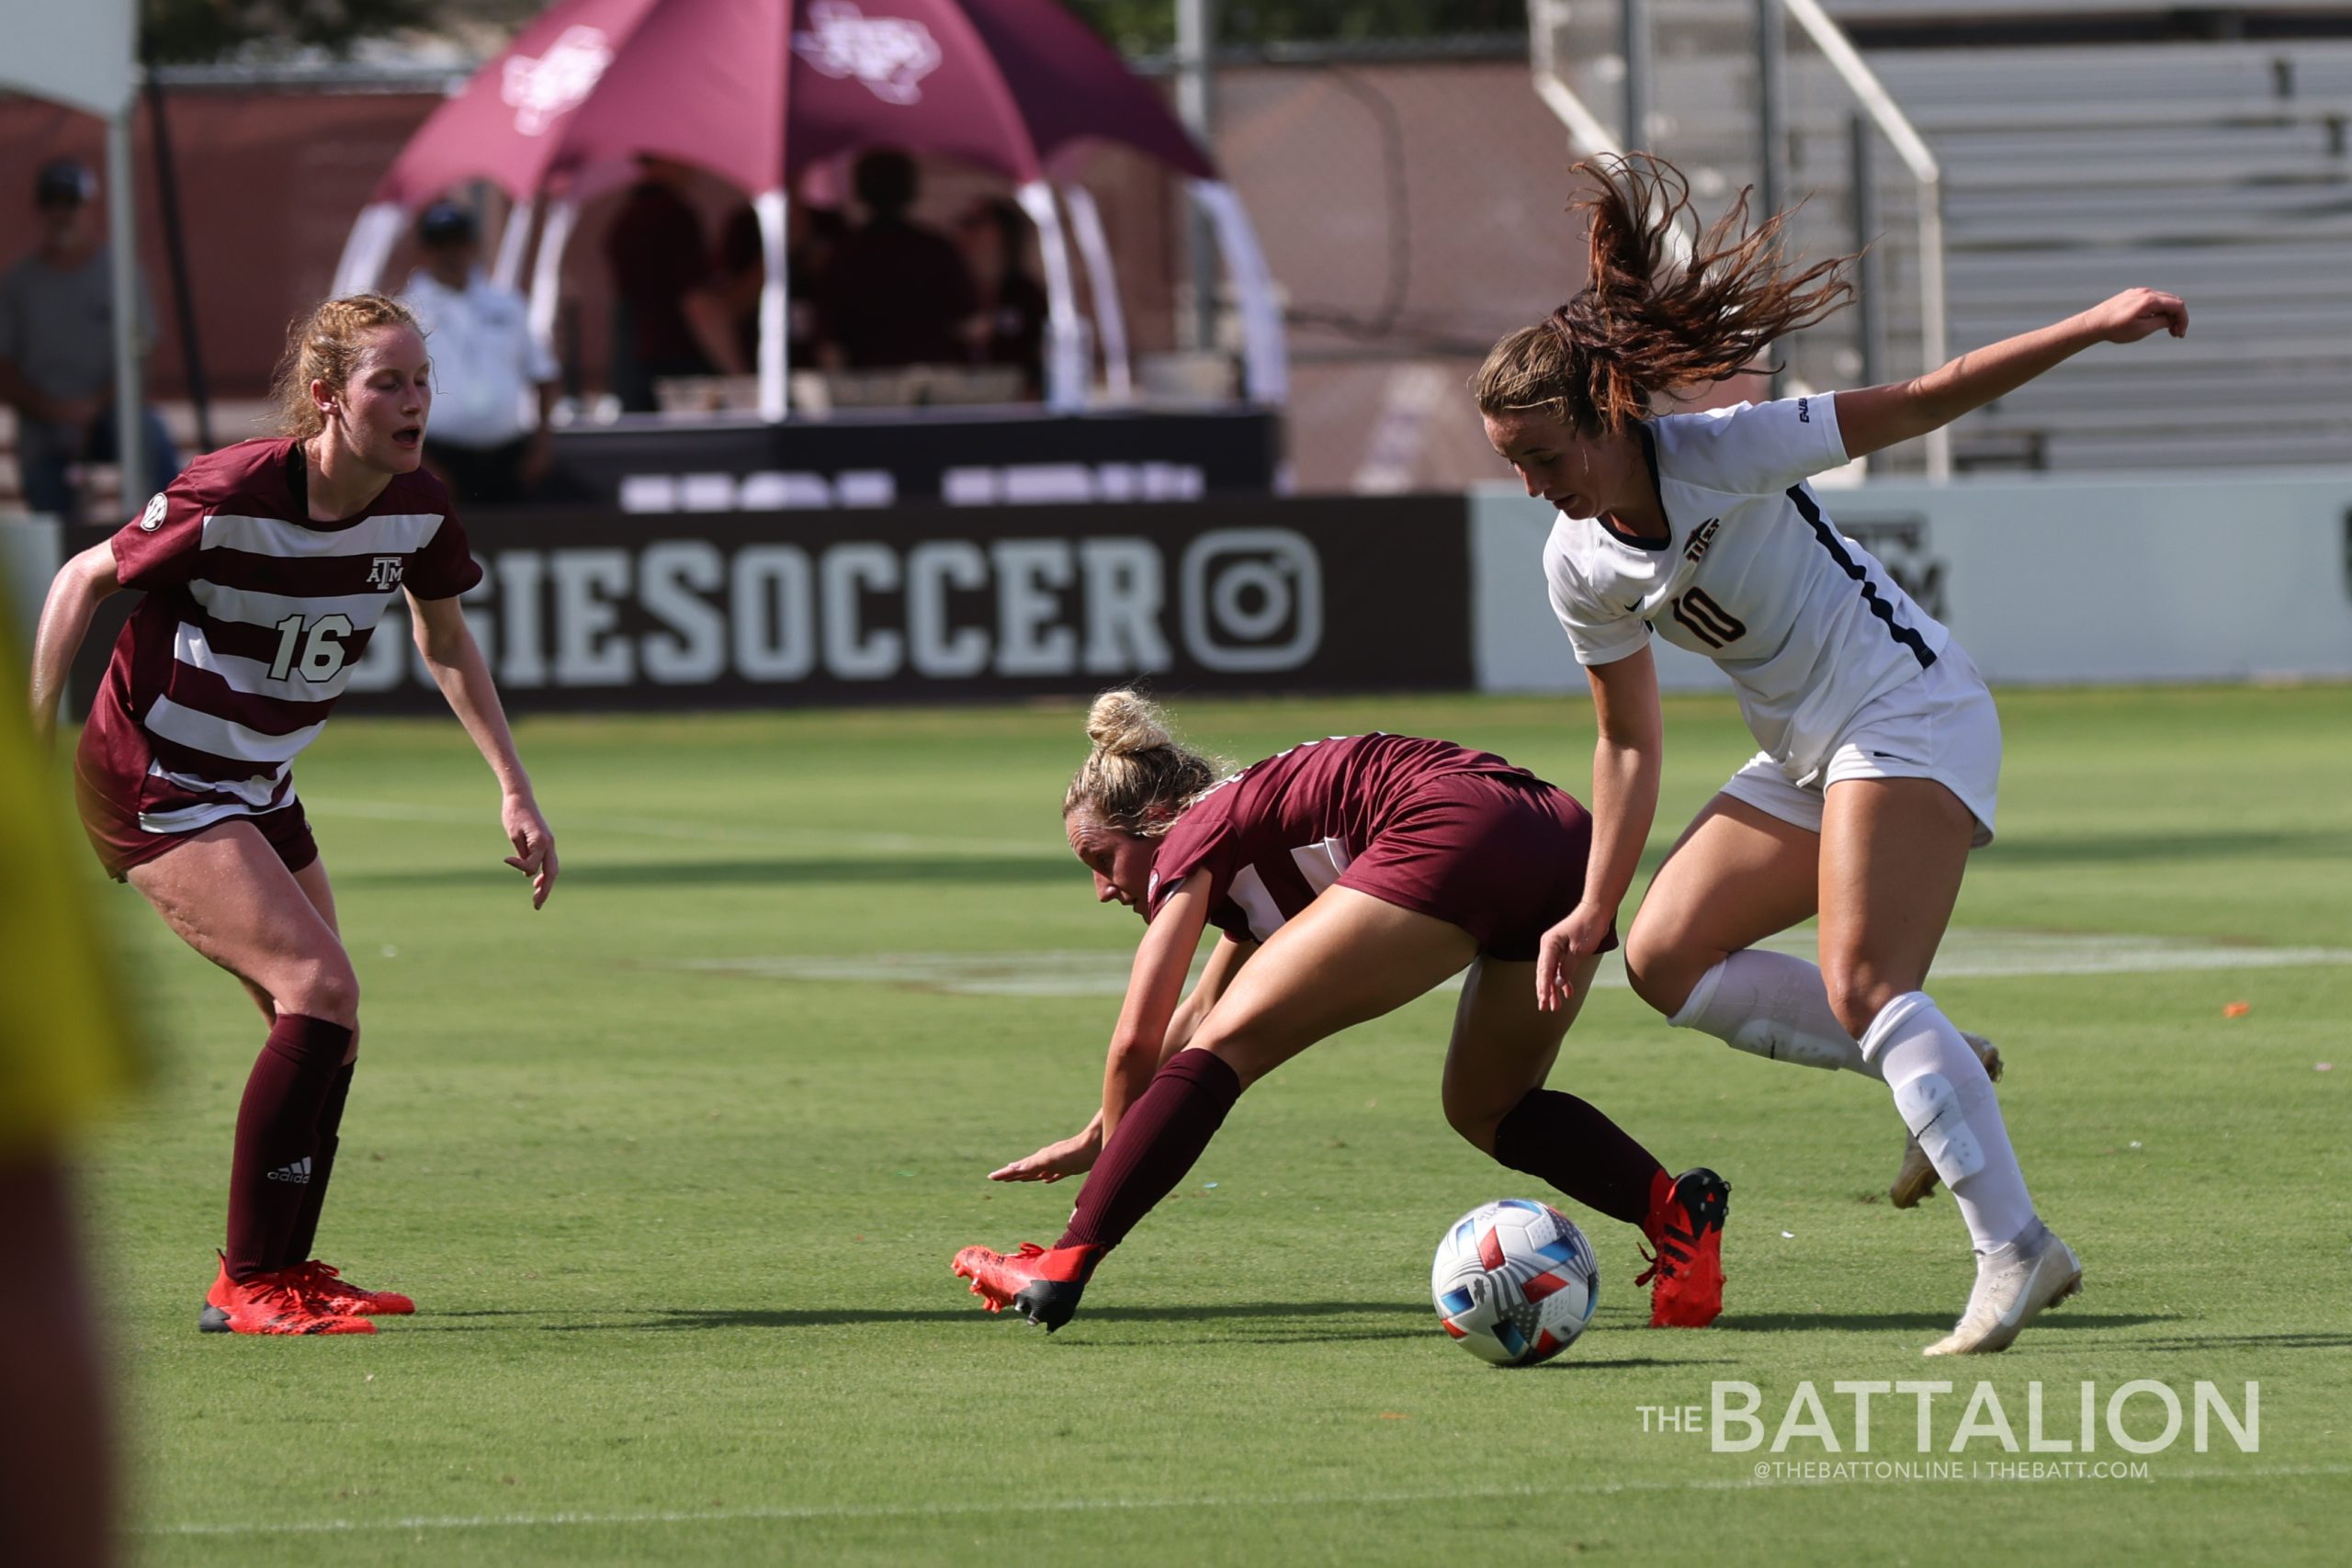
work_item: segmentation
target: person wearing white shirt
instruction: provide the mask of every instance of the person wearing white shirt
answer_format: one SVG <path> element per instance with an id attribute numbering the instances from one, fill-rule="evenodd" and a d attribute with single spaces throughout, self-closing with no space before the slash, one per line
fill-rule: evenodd
<path id="1" fill-rule="evenodd" d="M 495 283 L 480 268 L 478 227 L 469 209 L 440 200 L 421 213 L 417 231 L 425 263 L 413 272 L 401 297 L 427 328 L 435 381 L 434 443 L 429 459 L 461 502 L 501 504 L 526 501 L 547 477 L 553 460 L 549 423 L 560 371 L 552 353 L 529 323 L 526 301 L 517 291 Z"/>
<path id="2" fill-rule="evenodd" d="M 2094 344 L 2185 333 L 2188 313 L 2177 297 L 2135 288 L 2063 321 L 1969 353 L 1912 381 L 1690 414 L 1652 414 L 1654 400 L 1741 374 L 1772 341 L 1830 315 L 1850 292 L 1845 257 L 1792 272 L 1779 252 L 1783 214 L 1749 226 L 1745 194 L 1676 266 L 1667 262 L 1671 229 L 1690 207 L 1687 182 L 1663 160 L 1637 153 L 1578 166 L 1593 181 L 1588 284 L 1567 305 L 1498 343 L 1472 384 L 1491 445 L 1559 514 L 1544 556 L 1550 599 L 1592 690 L 1598 719 L 1591 848 L 1581 905 L 1544 935 L 1536 973 L 1541 1005 L 1561 1006 L 1564 976 L 1609 941 L 1656 812 L 1663 739 L 1652 636 L 1711 658 L 1731 677 L 1760 750 L 1697 817 L 1654 879 L 1624 943 L 1634 989 L 1672 1021 L 1770 1058 L 1854 1071 L 1885 1082 L 1913 1138 L 1905 1161 L 1952 1191 L 1976 1251 L 1977 1280 L 1961 1320 L 1927 1355 L 1999 1351 L 2039 1311 L 2080 1288 L 2080 1262 L 2036 1214 L 1992 1089 L 1988 1043 L 1960 1033 L 1922 987 L 1955 903 L 1969 852 L 1993 837 L 2001 739 L 1993 700 L 1967 655 L 1867 551 L 1838 532 L 1806 478 L 1948 424 Z M 1818 914 L 1819 964 L 1753 944 Z"/>

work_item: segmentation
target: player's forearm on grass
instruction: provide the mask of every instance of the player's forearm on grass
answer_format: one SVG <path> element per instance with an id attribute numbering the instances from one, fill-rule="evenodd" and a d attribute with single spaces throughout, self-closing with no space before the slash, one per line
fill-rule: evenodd
<path id="1" fill-rule="evenodd" d="M 459 613 L 429 612 L 419 604 L 415 641 L 429 671 L 451 709 L 496 776 L 504 794 L 523 799 L 532 798 L 530 781 L 521 762 L 492 679 L 479 647 Z"/>
<path id="2" fill-rule="evenodd" d="M 71 666 L 84 641 L 97 604 L 119 589 L 110 544 L 101 544 L 71 558 L 53 579 L 38 624 L 31 662 L 28 696 L 35 736 L 45 743 L 53 733 L 57 711 Z"/>
<path id="3" fill-rule="evenodd" d="M 1593 833 L 1582 901 L 1594 906 L 1613 908 L 1622 904 L 1635 875 L 1657 810 L 1662 759 L 1657 748 L 1626 744 L 1604 735 L 1596 745 L 1594 763 Z"/>

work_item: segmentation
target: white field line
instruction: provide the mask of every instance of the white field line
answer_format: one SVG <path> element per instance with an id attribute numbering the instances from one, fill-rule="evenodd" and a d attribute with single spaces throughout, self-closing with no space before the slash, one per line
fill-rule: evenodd
<path id="1" fill-rule="evenodd" d="M 1131 957 L 1116 951 L 1034 951 L 1008 953 L 882 953 L 838 955 L 754 955 L 684 960 L 666 966 L 699 972 L 784 980 L 884 984 L 958 995 L 1088 997 L 1124 995 Z M 2352 965 L 2352 949 L 2239 947 L 2174 939 L 2108 935 L 2050 934 L 1958 928 L 1948 934 L 1934 969 L 1934 978 L 2008 977 Z M 1810 957 L 1815 950 L 1811 932 L 1783 933 L 1764 945 Z M 1611 953 L 1595 978 L 1597 987 L 1622 987 L 1626 984 L 1620 957 Z"/>
<path id="2" fill-rule="evenodd" d="M 631 816 L 562 817 L 553 823 L 558 831 L 602 832 L 676 840 L 890 856 L 1069 858 L 1069 851 L 1051 836 L 1010 840 L 741 826 Z M 463 808 L 385 801 L 331 799 L 320 804 L 304 803 L 310 816 L 489 827 L 494 833 L 498 818 L 494 807 Z"/>
<path id="3" fill-rule="evenodd" d="M 1724 1492 L 1838 1484 L 1828 1480 L 1760 1480 L 1738 1478 L 1414 1491 L 1169 1498 L 1091 1498 L 940 1504 L 786 1506 L 603 1513 L 570 1512 L 481 1516 L 168 1524 L 142 1527 L 135 1533 L 158 1537 L 252 1537 L 281 1535 L 632 1527 L 768 1521 L 899 1520 L 1021 1515 L 1089 1514 L 1154 1510 L 1312 1509 L 1653 1493 Z M 2167 1471 L 2152 1461 L 2150 1481 L 2228 1481 L 2352 1475 L 2352 1465 L 2211 1467 Z"/>

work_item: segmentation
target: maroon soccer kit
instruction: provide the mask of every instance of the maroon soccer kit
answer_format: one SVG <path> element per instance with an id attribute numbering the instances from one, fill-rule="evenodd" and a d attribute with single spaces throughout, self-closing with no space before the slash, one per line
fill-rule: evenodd
<path id="1" fill-rule="evenodd" d="M 1188 877 L 1209 878 L 1209 921 L 1238 941 L 1263 941 L 1333 885 L 1457 924 L 1477 939 L 1482 953 L 1505 961 L 1534 961 L 1543 934 L 1580 901 L 1591 834 L 1590 816 L 1569 795 L 1498 757 L 1444 741 L 1377 733 L 1306 743 L 1239 772 L 1189 807 L 1159 843 L 1144 910 L 1154 918 Z M 1209 1050 L 1186 1049 L 1163 1065 L 1102 1149 L 1055 1251 L 1079 1284 L 1193 1165 L 1244 1089 L 1236 1072 Z M 1596 1108 L 1565 1091 L 1533 1087 L 1495 1128 L 1493 1156 L 1615 1218 L 1645 1227 L 1673 1184 L 1653 1155 Z"/>
<path id="2" fill-rule="evenodd" d="M 404 587 L 423 598 L 455 597 L 481 577 L 442 484 L 424 471 L 395 477 L 374 502 L 351 517 L 322 523 L 308 518 L 306 468 L 300 443 L 282 439 L 249 441 L 198 459 L 111 541 L 119 582 L 147 593 L 119 635 L 76 753 L 84 822 L 108 873 L 117 876 L 218 821 L 249 817 L 294 870 L 316 856 L 293 786 L 291 761 L 318 733 L 367 648 L 383 610 Z"/>
<path id="3" fill-rule="evenodd" d="M 1182 814 L 1159 844 L 1145 909 L 1155 917 L 1180 882 L 1199 873 L 1211 879 L 1210 922 L 1238 941 L 1263 941 L 1329 886 L 1341 886 L 1459 926 L 1498 960 L 1534 960 L 1543 932 L 1572 911 L 1581 897 L 1592 829 L 1589 815 L 1571 796 L 1497 756 L 1442 740 L 1375 733 L 1307 742 L 1249 767 L 1218 784 Z"/>

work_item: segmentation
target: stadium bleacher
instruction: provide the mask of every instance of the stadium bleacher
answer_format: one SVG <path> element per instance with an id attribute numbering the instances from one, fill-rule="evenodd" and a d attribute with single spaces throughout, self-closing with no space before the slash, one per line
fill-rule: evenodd
<path id="1" fill-rule="evenodd" d="M 2013 39 L 2021 22 L 2178 11 L 2111 0 L 2086 6 L 1849 3 L 1828 7 L 1863 38 L 1863 57 L 1941 164 L 1950 348 L 1955 352 L 2046 322 L 2132 283 L 2169 289 L 2189 300 L 2193 331 L 2153 368 L 2090 353 L 1953 426 L 1958 467 L 2065 469 L 2345 461 L 2352 448 L 2352 41 L 2324 36 L 1970 45 L 1972 13 Z M 1654 6 L 1654 147 L 1692 172 L 1703 206 L 1758 178 L 1752 0 L 1663 0 Z M 1815 255 L 1852 247 L 1851 97 L 1821 54 L 1792 26 L 1787 75 L 1788 197 L 1810 196 L 1793 243 Z M 1919 369 L 1916 186 L 1882 142 L 1874 164 L 1887 374 Z M 1792 373 L 1814 386 L 1849 383 L 1862 368 L 1852 313 L 1789 348 Z M 2308 6 L 2260 8 L 2267 30 L 2344 20 L 2352 7 Z M 1917 22 L 1928 12 L 1943 19 L 1935 32 L 1890 33 L 1889 21 Z"/>

